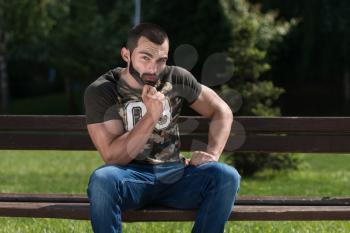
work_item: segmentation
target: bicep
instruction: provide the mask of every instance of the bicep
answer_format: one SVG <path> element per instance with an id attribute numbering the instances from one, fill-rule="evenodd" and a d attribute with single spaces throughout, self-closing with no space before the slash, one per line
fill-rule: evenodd
<path id="1" fill-rule="evenodd" d="M 195 102 L 193 102 L 190 106 L 190 107 L 201 115 L 207 117 L 207 118 L 211 118 L 215 112 L 224 109 L 228 108 L 227 104 L 217 95 L 215 91 L 214 91 L 210 88 L 202 84 L 202 90 Z"/>
<path id="2" fill-rule="evenodd" d="M 115 138 L 120 136 L 125 132 L 123 124 L 124 123 L 120 120 L 108 120 L 110 121 L 105 121 L 101 123 L 88 124 L 87 127 L 90 136 L 96 148 L 100 153 L 103 156 L 108 156 L 109 152 L 109 147 L 111 143 Z"/>

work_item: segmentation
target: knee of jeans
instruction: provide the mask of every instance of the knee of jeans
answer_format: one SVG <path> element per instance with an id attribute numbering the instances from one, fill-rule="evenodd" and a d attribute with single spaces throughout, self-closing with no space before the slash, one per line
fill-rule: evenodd
<path id="1" fill-rule="evenodd" d="M 115 169 L 119 169 L 111 166 L 104 166 L 102 167 L 97 169 L 91 174 L 87 190 L 87 193 L 89 197 L 97 193 L 101 195 L 104 193 L 113 194 L 113 192 L 117 191 L 117 186 L 119 182 L 119 176 L 118 176 L 116 171 L 112 170 Z"/>
<path id="2" fill-rule="evenodd" d="M 227 168 L 228 166 L 230 171 L 228 172 L 228 176 L 232 183 L 235 189 L 236 194 L 238 192 L 240 188 L 241 176 L 237 170 L 237 169 L 231 166 L 227 165 Z"/>
<path id="3" fill-rule="evenodd" d="M 210 175 L 214 176 L 215 180 L 218 184 L 220 186 L 231 188 L 233 187 L 234 192 L 238 192 L 240 184 L 241 177 L 238 171 L 233 167 L 224 163 L 218 162 L 216 163 L 209 163 L 210 165 Z"/>

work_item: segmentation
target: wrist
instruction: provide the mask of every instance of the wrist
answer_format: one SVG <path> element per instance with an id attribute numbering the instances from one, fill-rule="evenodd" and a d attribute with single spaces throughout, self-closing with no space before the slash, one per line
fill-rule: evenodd
<path id="1" fill-rule="evenodd" d="M 146 114 L 142 117 L 146 119 L 144 120 L 151 122 L 154 127 L 157 123 L 159 119 L 154 113 L 150 112 L 146 112 Z"/>
<path id="2" fill-rule="evenodd" d="M 207 149 L 206 153 L 210 154 L 213 158 L 214 159 L 217 161 L 219 159 L 220 153 L 217 151 L 209 149 Z"/>

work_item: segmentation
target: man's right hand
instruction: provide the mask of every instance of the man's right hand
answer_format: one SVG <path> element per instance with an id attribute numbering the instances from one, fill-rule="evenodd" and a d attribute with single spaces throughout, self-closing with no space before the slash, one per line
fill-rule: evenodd
<path id="1" fill-rule="evenodd" d="M 150 115 L 154 121 L 154 122 L 158 122 L 163 112 L 163 103 L 165 98 L 163 93 L 157 91 L 155 87 L 148 85 L 144 85 L 142 92 L 142 99 L 144 104 L 145 104 L 147 111 L 146 115 Z"/>

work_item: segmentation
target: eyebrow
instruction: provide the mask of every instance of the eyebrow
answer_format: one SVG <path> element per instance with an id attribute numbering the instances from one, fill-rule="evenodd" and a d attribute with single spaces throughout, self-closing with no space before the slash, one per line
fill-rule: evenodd
<path id="1" fill-rule="evenodd" d="M 138 53 L 143 54 L 144 54 L 148 56 L 153 57 L 153 55 L 145 51 L 141 51 Z"/>
<path id="2" fill-rule="evenodd" d="M 138 53 L 143 54 L 144 54 L 152 58 L 153 58 L 153 55 L 146 51 L 141 51 Z M 169 57 L 165 56 L 160 58 L 157 60 L 165 59 L 169 59 L 167 58 Z"/>

